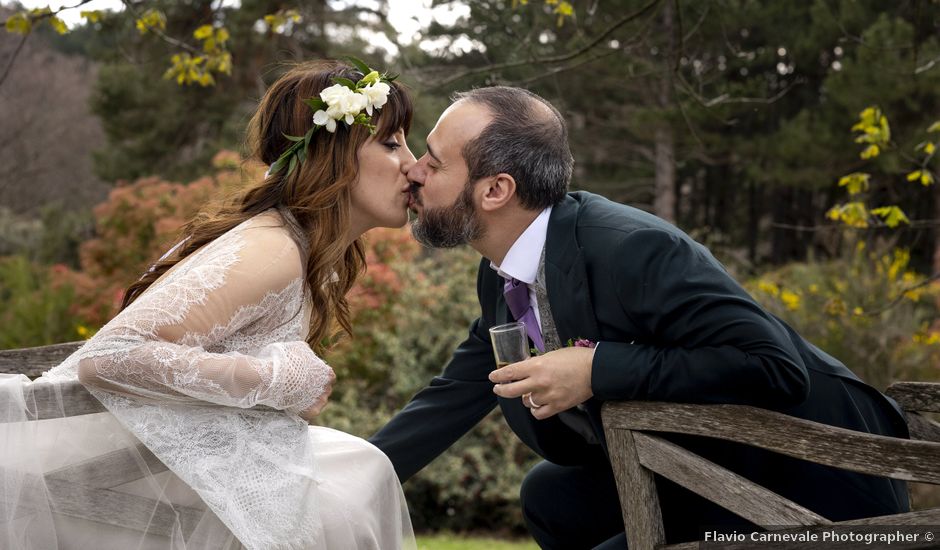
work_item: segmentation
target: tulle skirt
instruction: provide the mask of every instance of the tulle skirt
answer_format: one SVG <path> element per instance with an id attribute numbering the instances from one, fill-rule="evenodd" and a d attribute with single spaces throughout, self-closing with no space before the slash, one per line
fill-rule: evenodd
<path id="1" fill-rule="evenodd" d="M 6 550 L 99 549 L 231 549 L 244 548 L 220 519 L 206 507 L 199 495 L 160 462 L 108 412 L 32 421 L 22 396 L 23 376 L 0 375 L 0 547 Z M 294 541 L 280 548 L 303 549 L 391 549 L 416 547 L 400 483 L 387 456 L 365 440 L 326 427 L 310 427 L 307 432 L 316 460 L 317 478 L 308 488 L 312 510 L 298 510 L 297 518 L 319 518 L 310 540 Z"/>

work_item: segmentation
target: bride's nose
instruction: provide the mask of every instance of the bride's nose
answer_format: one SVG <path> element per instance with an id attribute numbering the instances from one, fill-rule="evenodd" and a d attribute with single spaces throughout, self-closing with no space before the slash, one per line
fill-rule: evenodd
<path id="1" fill-rule="evenodd" d="M 401 149 L 402 160 L 401 167 L 401 172 L 406 175 L 412 167 L 416 164 L 416 158 L 410 150 L 406 143 Z"/>

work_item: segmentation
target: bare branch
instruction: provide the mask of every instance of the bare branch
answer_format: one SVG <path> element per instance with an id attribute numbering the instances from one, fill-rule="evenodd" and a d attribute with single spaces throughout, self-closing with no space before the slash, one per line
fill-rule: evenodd
<path id="1" fill-rule="evenodd" d="M 154 27 L 148 27 L 148 31 L 153 33 L 169 44 L 186 50 L 195 55 L 202 55 L 202 52 L 198 49 L 178 39 L 171 37 L 158 28 Z M 140 19 L 140 15 L 129 0 L 121 0 L 125 7 L 132 15 L 136 19 Z"/>
<path id="2" fill-rule="evenodd" d="M 681 83 L 680 88 L 687 93 L 703 106 L 707 108 L 713 107 L 717 105 L 739 103 L 746 104 L 750 103 L 771 104 L 779 100 L 791 90 L 804 82 L 800 79 L 796 79 L 772 97 L 766 98 L 738 97 L 732 97 L 726 93 L 721 94 L 711 99 L 705 98 L 695 91 L 682 74 L 681 72 L 677 72 L 678 80 Z"/>
<path id="3" fill-rule="evenodd" d="M 636 11 L 621 18 L 589 42 L 577 50 L 564 54 L 553 56 L 495 64 L 474 68 L 454 75 L 435 84 L 435 88 L 444 87 L 466 77 L 483 73 L 536 64 L 547 64 L 562 63 L 576 58 L 591 50 L 623 25 L 640 17 L 658 4 L 663 0 L 652 0 L 643 7 Z"/>
<path id="4" fill-rule="evenodd" d="M 919 283 L 901 289 L 897 297 L 887 304 L 879 309 L 865 312 L 865 315 L 873 317 L 881 314 L 892 308 L 902 301 L 907 293 L 929 285 L 940 278 L 940 273 L 934 273 Z"/>
<path id="5" fill-rule="evenodd" d="M 916 74 L 920 74 L 929 70 L 939 63 L 940 63 L 940 57 L 936 57 L 938 58 L 933 59 L 921 66 L 916 68 L 914 72 Z"/>
<path id="6" fill-rule="evenodd" d="M 26 33 L 28 34 L 23 34 L 19 42 L 7 63 L 2 74 L 0 77 L 0 87 L 8 76 L 11 69 L 15 60 L 18 56 L 22 49 L 27 39 L 31 33 Z"/>
<path id="7" fill-rule="evenodd" d="M 860 231 L 864 231 L 872 229 L 888 228 L 888 225 L 876 219 L 873 224 L 867 227 L 856 228 L 841 224 L 828 224 L 807 226 L 805 225 L 795 225 L 776 222 L 769 223 L 772 228 L 785 229 L 800 232 L 811 232 L 850 229 Z M 912 220 L 903 226 L 899 226 L 891 229 L 898 230 L 906 230 L 923 229 L 936 227 L 940 227 L 940 219 L 926 219 L 924 220 Z"/>

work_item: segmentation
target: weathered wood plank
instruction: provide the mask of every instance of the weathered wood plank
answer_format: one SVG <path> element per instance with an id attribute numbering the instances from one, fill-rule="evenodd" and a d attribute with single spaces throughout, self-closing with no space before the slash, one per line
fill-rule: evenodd
<path id="1" fill-rule="evenodd" d="M 909 411 L 906 415 L 907 423 L 911 434 L 911 438 L 926 441 L 940 442 L 940 423 L 937 422 L 919 413 Z"/>
<path id="2" fill-rule="evenodd" d="M 863 433 L 824 425 L 763 409 L 738 405 L 694 405 L 673 403 L 624 401 L 604 403 L 603 420 L 605 427 L 690 434 L 743 443 L 797 458 L 852 471 L 904 480 L 940 484 L 940 443 L 907 440 Z"/>
<path id="3" fill-rule="evenodd" d="M 776 533 L 796 533 L 807 532 L 820 534 L 825 531 L 835 529 L 839 531 L 852 527 L 877 526 L 882 527 L 876 532 L 885 532 L 884 527 L 925 526 L 935 526 L 940 524 L 940 508 L 901 514 L 841 522 L 826 526 L 772 530 Z M 849 549 L 864 548 L 882 548 L 882 546 L 860 544 L 856 542 L 842 545 L 831 542 L 814 545 L 807 543 L 756 543 L 752 541 L 744 542 L 708 542 L 706 547 L 710 550 L 753 550 L 757 548 L 773 548 L 773 550 L 827 550 L 837 548 Z M 937 549 L 939 540 L 925 541 L 921 535 L 916 543 L 895 542 L 883 548 L 922 549 Z M 703 547 L 701 541 L 658 546 L 657 550 L 698 550 Z M 921 533 L 932 530 L 928 527 L 922 531 L 918 529 L 901 529 L 901 533 Z M 865 533 L 862 528 L 856 532 Z"/>
<path id="4" fill-rule="evenodd" d="M 620 501 L 629 548 L 636 550 L 652 550 L 657 546 L 666 542 L 662 521 L 661 510 L 653 474 L 648 470 L 640 465 L 633 433 L 628 431 L 605 428 L 607 440 Z"/>
<path id="5" fill-rule="evenodd" d="M 886 389 L 885 393 L 894 399 L 907 411 L 934 412 L 940 412 L 940 383 L 932 382 L 896 382 Z"/>
<path id="6" fill-rule="evenodd" d="M 633 432 L 639 458 L 642 465 L 757 525 L 767 528 L 782 525 L 823 525 L 832 523 L 825 518 L 749 480 L 670 442 L 638 432 Z"/>
<path id="7" fill-rule="evenodd" d="M 121 449 L 46 473 L 45 478 L 54 479 L 81 484 L 96 488 L 110 488 L 134 481 L 141 477 L 141 459 L 150 473 L 159 473 L 167 470 L 166 466 L 142 444 L 133 449 Z"/>
<path id="8" fill-rule="evenodd" d="M 59 364 L 86 342 L 78 341 L 37 347 L 14 349 L 0 350 L 0 373 L 24 374 L 30 378 L 36 378 L 45 371 Z"/>
<path id="9" fill-rule="evenodd" d="M 104 406 L 83 386 L 77 381 L 60 382 L 52 383 L 43 379 L 31 383 L 25 386 L 25 395 L 27 407 L 30 413 L 35 415 L 33 419 L 38 420 L 76 416 L 106 411 Z"/>
<path id="10" fill-rule="evenodd" d="M 31 420 L 40 420 L 76 416 L 106 411 L 105 407 L 80 383 L 76 380 L 51 383 L 42 378 L 27 384 L 24 389 L 27 406 Z M 224 410 L 233 408 L 192 399 L 191 405 L 214 407 Z M 250 408 L 254 411 L 275 411 L 276 409 L 262 405 Z"/>
<path id="11" fill-rule="evenodd" d="M 64 515 L 122 527 L 136 531 L 167 536 L 171 534 L 178 519 L 184 536 L 191 534 L 203 513 L 202 510 L 176 505 L 172 506 L 149 498 L 123 493 L 108 489 L 99 489 L 61 480 L 47 478 L 46 482 L 54 504 L 54 511 Z"/>
<path id="12" fill-rule="evenodd" d="M 143 532 L 166 536 L 172 534 L 174 526 L 178 520 L 184 536 L 191 534 L 205 511 L 178 505 L 172 505 L 149 498 L 120 492 L 109 489 L 100 489 L 58 479 L 45 478 L 45 484 L 48 490 L 48 498 L 34 491 L 28 491 L 17 496 L 22 500 L 16 503 L 27 508 L 44 509 L 51 504 L 54 513 Z M 39 501 L 30 501 L 29 497 L 38 497 Z M 0 494 L 0 500 L 6 495 Z"/>

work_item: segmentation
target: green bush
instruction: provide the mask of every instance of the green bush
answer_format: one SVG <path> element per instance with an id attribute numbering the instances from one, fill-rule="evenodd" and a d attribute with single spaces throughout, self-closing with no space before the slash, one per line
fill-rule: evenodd
<path id="1" fill-rule="evenodd" d="M 0 257 L 0 349 L 36 346 L 80 339 L 87 329 L 81 325 L 79 318 L 71 313 L 74 292 L 71 286 L 53 284 L 48 268 L 32 263 L 23 256 Z M 65 269 L 61 265 L 52 269 Z"/>
<path id="2" fill-rule="evenodd" d="M 820 348 L 842 361 L 867 382 L 882 390 L 894 380 L 940 380 L 940 328 L 930 325 L 937 317 L 937 287 L 909 268 L 910 254 L 903 249 L 889 248 L 887 252 L 872 251 L 861 242 L 847 258 L 820 262 L 795 263 L 766 273 L 747 284 L 753 296 Z"/>
<path id="3" fill-rule="evenodd" d="M 387 256 L 388 264 L 370 263 L 370 272 L 363 284 L 368 288 L 374 267 L 386 264 L 395 277 L 379 276 L 387 282 L 380 301 L 364 302 L 357 308 L 354 320 L 355 338 L 342 343 L 327 357 L 339 377 L 334 396 L 322 419 L 323 424 L 365 437 L 371 435 L 399 410 L 443 368 L 456 346 L 466 337 L 469 324 L 479 313 L 476 291 L 476 272 L 480 256 L 470 249 L 432 251 L 420 259 L 409 254 L 392 253 Z M 525 472 L 535 463 L 535 455 L 516 438 L 497 410 L 404 486 L 415 528 L 419 530 L 481 530 L 524 533 L 524 526 L 518 501 L 518 490 Z M 397 245 L 404 247 L 416 246 L 405 231 L 395 236 L 385 233 L 385 248 L 403 235 L 408 240 Z M 370 248 L 383 247 L 376 242 Z"/>

